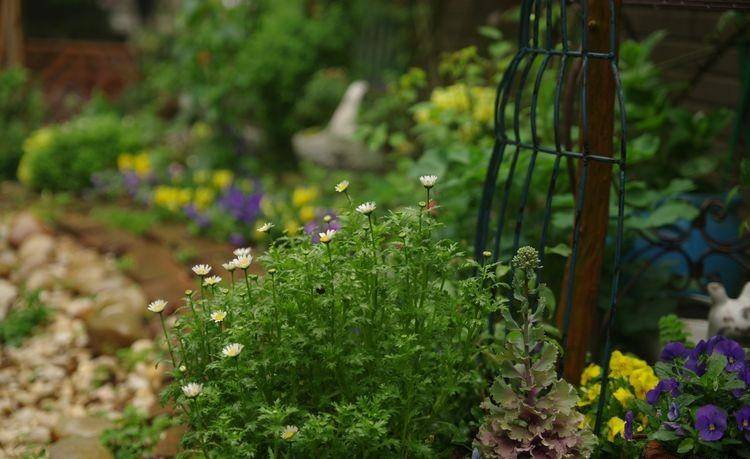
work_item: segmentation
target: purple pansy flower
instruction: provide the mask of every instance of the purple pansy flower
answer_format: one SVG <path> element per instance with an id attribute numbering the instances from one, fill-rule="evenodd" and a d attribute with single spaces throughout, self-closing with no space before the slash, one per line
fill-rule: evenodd
<path id="1" fill-rule="evenodd" d="M 700 407 L 695 414 L 695 422 L 694 427 L 698 431 L 700 439 L 704 441 L 716 441 L 722 438 L 727 427 L 727 415 L 725 411 L 711 404 Z"/>
<path id="2" fill-rule="evenodd" d="M 184 207 L 183 210 L 186 216 L 190 219 L 194 221 L 199 228 L 203 229 L 207 228 L 210 224 L 210 219 L 204 214 L 198 211 L 195 205 L 189 204 Z"/>
<path id="3" fill-rule="evenodd" d="M 705 363 L 701 357 L 706 353 L 708 345 L 704 340 L 700 340 L 693 349 L 689 352 L 687 360 L 685 364 L 686 368 L 694 372 L 696 375 L 701 376 L 705 373 L 706 367 Z"/>
<path id="4" fill-rule="evenodd" d="M 655 388 L 647 392 L 646 397 L 647 402 L 652 405 L 656 404 L 662 393 L 669 392 L 674 398 L 680 394 L 679 383 L 676 379 L 672 378 L 667 378 L 669 379 L 660 380 Z"/>
<path id="5" fill-rule="evenodd" d="M 141 182 L 141 180 L 139 176 L 133 172 L 128 172 L 123 173 L 123 183 L 125 187 L 126 191 L 130 196 L 134 196 L 137 194 L 138 188 Z"/>
<path id="6" fill-rule="evenodd" d="M 668 413 L 667 418 L 668 416 L 669 421 L 676 421 L 679 417 L 679 406 L 676 402 L 672 402 L 669 407 Z"/>
<path id="7" fill-rule="evenodd" d="M 746 440 L 750 441 L 750 405 L 745 405 L 739 410 L 734 414 L 739 430 L 744 433 L 744 436 Z"/>
<path id="8" fill-rule="evenodd" d="M 229 243 L 235 246 L 243 246 L 247 243 L 246 239 L 243 234 L 235 232 L 234 232 L 229 235 Z"/>
<path id="9" fill-rule="evenodd" d="M 716 335 L 711 337 L 706 344 L 705 351 L 706 355 L 712 355 L 716 346 L 725 341 L 729 339 L 721 335 Z"/>
<path id="10" fill-rule="evenodd" d="M 745 368 L 745 353 L 743 348 L 736 342 L 732 340 L 726 339 L 718 343 L 714 348 L 715 351 L 725 356 L 727 360 L 726 370 L 732 372 L 744 372 Z"/>
<path id="11" fill-rule="evenodd" d="M 219 200 L 219 205 L 232 215 L 237 220 L 247 224 L 252 224 L 260 213 L 260 206 L 263 195 L 260 193 L 246 193 L 236 186 L 229 186 Z"/>
<path id="12" fill-rule="evenodd" d="M 684 358 L 688 356 L 689 352 L 683 343 L 679 342 L 670 342 L 665 345 L 660 355 L 660 359 L 667 362 L 671 362 L 677 358 Z"/>
<path id="13" fill-rule="evenodd" d="M 632 411 L 628 411 L 625 416 L 625 424 L 624 428 L 623 437 L 627 440 L 632 440 L 633 436 L 633 427 L 634 415 Z"/>
<path id="14" fill-rule="evenodd" d="M 684 436 L 685 432 L 681 425 L 677 422 L 666 422 L 662 425 L 669 429 L 675 432 L 676 435 L 680 436 Z"/>

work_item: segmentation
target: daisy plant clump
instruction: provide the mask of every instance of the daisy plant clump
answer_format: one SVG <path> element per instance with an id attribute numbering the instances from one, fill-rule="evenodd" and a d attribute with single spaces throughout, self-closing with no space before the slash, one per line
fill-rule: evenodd
<path id="1" fill-rule="evenodd" d="M 373 202 L 355 203 L 353 198 L 348 209 L 341 210 L 336 226 L 325 226 L 315 235 L 288 236 L 277 239 L 266 252 L 253 258 L 248 251 L 237 251 L 229 267 L 234 269 L 234 282 L 187 296 L 180 316 L 170 334 L 175 341 L 177 371 L 167 394 L 181 408 L 190 429 L 184 440 L 186 448 L 218 458 L 231 457 L 449 457 L 470 454 L 477 409 L 486 384 L 481 363 L 486 339 L 486 318 L 500 302 L 490 292 L 498 285 L 494 271 L 469 259 L 454 242 L 435 238 L 440 223 L 421 206 L 387 213 Z M 247 273 L 247 266 L 257 261 L 267 273 L 261 277 Z M 183 390 L 188 384 L 201 384 L 201 391 Z M 207 269 L 198 269 L 196 276 L 208 276 Z M 341 192 L 347 192 L 348 184 L 341 182 Z"/>
<path id="2" fill-rule="evenodd" d="M 602 434 L 596 450 L 601 455 L 619 457 L 626 451 L 625 457 L 638 457 L 643 450 L 644 428 L 647 423 L 644 414 L 639 410 L 637 400 L 645 401 L 648 391 L 656 386 L 659 380 L 651 366 L 645 361 L 615 349 L 611 356 L 608 382 L 603 409 Z M 588 427 L 594 425 L 601 393 L 602 369 L 599 365 L 591 364 L 584 369 L 581 376 L 579 391 L 580 399 L 577 405 L 579 410 L 585 415 L 585 423 Z"/>
<path id="3" fill-rule="evenodd" d="M 486 414 L 475 442 L 475 457 L 511 459 L 524 457 L 533 458 L 585 458 L 591 455 L 596 440 L 584 421 L 584 416 L 575 409 L 579 399 L 574 387 L 558 377 L 556 370 L 559 354 L 558 345 L 546 336 L 543 321 L 546 305 L 536 280 L 536 270 L 540 268 L 537 250 L 530 247 L 521 247 L 512 261 L 513 273 L 513 299 L 501 308 L 507 332 L 505 346 L 497 355 L 503 365 L 482 406 Z"/>
<path id="4" fill-rule="evenodd" d="M 655 367 L 659 380 L 655 388 L 647 393 L 645 402 L 639 402 L 640 408 L 647 415 L 649 440 L 658 441 L 663 448 L 682 457 L 697 458 L 750 458 L 750 352 L 733 340 L 720 336 L 715 336 L 707 341 L 701 341 L 691 348 L 680 342 L 667 343 L 661 353 L 660 360 Z"/>

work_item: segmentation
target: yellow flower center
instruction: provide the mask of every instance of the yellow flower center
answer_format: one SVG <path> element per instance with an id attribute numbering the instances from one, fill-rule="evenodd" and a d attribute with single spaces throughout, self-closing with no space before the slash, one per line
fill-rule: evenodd
<path id="1" fill-rule="evenodd" d="M 709 426 L 709 430 L 712 431 L 716 430 L 716 428 L 714 424 L 710 424 Z"/>

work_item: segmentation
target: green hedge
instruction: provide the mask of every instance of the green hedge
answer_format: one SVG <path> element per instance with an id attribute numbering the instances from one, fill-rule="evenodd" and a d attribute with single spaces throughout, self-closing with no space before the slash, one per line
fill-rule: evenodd
<path id="1" fill-rule="evenodd" d="M 27 186 L 36 189 L 59 191 L 78 191 L 91 185 L 91 175 L 95 172 L 115 167 L 119 153 L 136 151 L 145 145 L 148 131 L 142 120 L 123 118 L 113 114 L 82 115 L 64 124 L 48 126 L 37 130 L 23 143 L 23 154 L 18 171 L 18 178 Z"/>

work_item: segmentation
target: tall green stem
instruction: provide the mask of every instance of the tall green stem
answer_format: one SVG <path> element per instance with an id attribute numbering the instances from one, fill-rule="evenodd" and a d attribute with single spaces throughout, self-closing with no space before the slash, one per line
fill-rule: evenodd
<path id="1" fill-rule="evenodd" d="M 170 339 L 169 338 L 165 323 L 165 321 L 163 316 L 163 312 L 159 312 L 159 315 L 164 334 L 166 340 L 170 355 L 173 365 L 173 369 L 177 368 L 175 359 Z"/>

